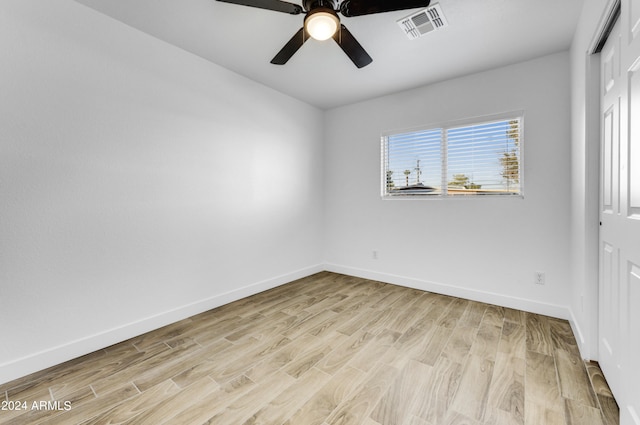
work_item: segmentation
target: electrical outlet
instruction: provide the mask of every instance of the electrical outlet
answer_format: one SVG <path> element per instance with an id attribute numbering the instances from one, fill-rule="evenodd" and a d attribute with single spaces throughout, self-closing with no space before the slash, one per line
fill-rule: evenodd
<path id="1" fill-rule="evenodd" d="M 373 250 L 372 253 L 372 259 L 377 260 L 378 258 L 378 252 L 377 250 Z"/>
<path id="2" fill-rule="evenodd" d="M 534 272 L 534 283 L 540 285 L 544 285 L 545 283 L 545 273 L 543 272 L 538 271 Z"/>

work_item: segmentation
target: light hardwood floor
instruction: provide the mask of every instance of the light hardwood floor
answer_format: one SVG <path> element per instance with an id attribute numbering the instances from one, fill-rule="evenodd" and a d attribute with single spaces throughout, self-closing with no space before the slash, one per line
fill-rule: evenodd
<path id="1" fill-rule="evenodd" d="M 26 401 L 26 410 L 0 410 L 0 424 L 116 424 L 325 425 L 450 425 L 509 424 L 552 425 L 559 424 L 602 425 L 618 424 L 616 404 L 596 363 L 582 363 L 569 322 L 519 311 L 332 273 L 324 272 L 221 307 L 55 367 L 0 386 L 0 395 L 5 407 L 16 407 L 14 403 Z"/>

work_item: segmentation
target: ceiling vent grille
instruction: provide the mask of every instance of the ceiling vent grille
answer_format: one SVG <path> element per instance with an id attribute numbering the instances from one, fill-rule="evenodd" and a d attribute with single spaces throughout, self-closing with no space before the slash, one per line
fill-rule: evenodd
<path id="1" fill-rule="evenodd" d="M 415 39 L 423 36 L 431 32 L 448 26 L 448 23 L 442 11 L 442 9 L 438 3 L 435 3 L 423 10 L 419 11 L 397 21 L 398 24 L 409 39 Z"/>

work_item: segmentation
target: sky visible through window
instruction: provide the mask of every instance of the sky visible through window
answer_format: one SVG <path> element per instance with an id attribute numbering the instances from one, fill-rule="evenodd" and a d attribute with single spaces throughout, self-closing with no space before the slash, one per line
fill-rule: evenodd
<path id="1" fill-rule="evenodd" d="M 444 184 L 451 190 L 471 191 L 510 192 L 518 191 L 520 183 L 520 119 L 509 119 L 479 124 L 430 129 L 387 136 L 386 165 L 386 184 L 389 192 L 396 192 L 408 188 L 426 186 L 434 189 L 431 193 L 436 194 L 440 193 Z"/>

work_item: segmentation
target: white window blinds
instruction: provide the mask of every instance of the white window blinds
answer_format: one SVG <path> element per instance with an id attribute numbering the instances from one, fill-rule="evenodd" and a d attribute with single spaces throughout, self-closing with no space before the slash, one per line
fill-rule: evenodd
<path id="1" fill-rule="evenodd" d="M 462 125 L 448 125 L 383 136 L 383 197 L 421 196 L 433 197 L 481 195 L 522 195 L 521 155 L 522 143 L 522 116 L 518 115 L 509 117 Z"/>

